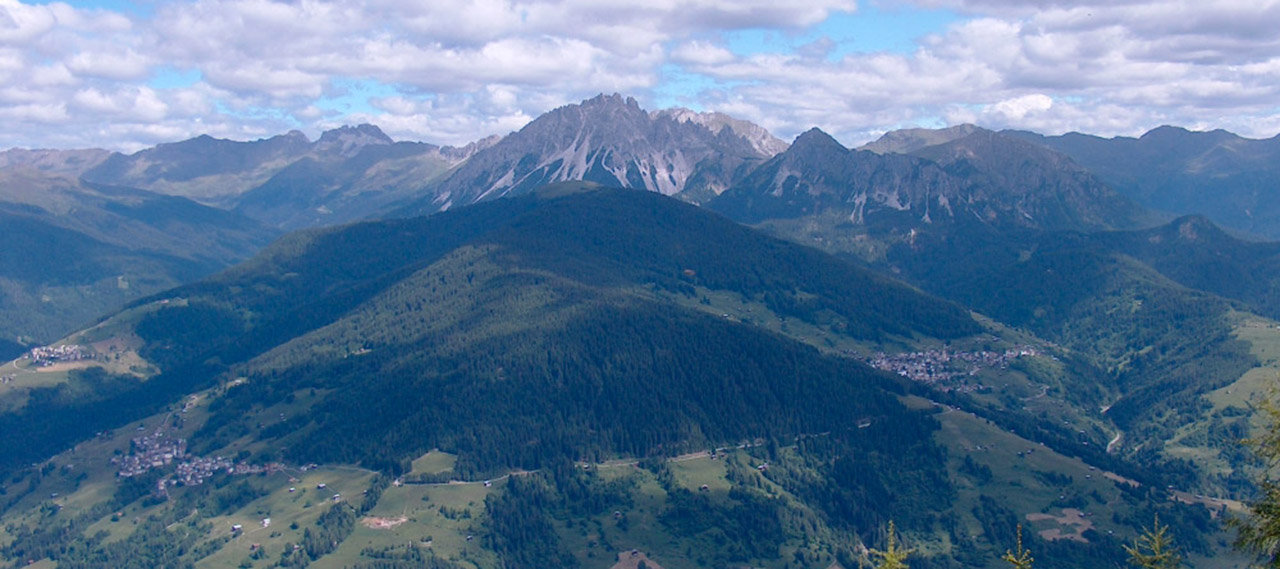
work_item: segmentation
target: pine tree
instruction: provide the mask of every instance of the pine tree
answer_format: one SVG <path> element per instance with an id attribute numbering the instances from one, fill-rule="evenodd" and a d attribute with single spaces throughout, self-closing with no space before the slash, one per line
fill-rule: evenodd
<path id="1" fill-rule="evenodd" d="M 1182 560 L 1168 533 L 1168 526 L 1161 526 L 1157 514 L 1152 529 L 1144 528 L 1144 533 L 1135 539 L 1133 546 L 1124 545 L 1124 549 L 1129 555 L 1129 564 L 1142 569 L 1176 569 L 1182 566 Z"/>
<path id="2" fill-rule="evenodd" d="M 1029 551 L 1023 548 L 1022 531 L 1022 524 L 1017 524 L 1017 539 L 1016 554 L 1012 551 L 1007 550 L 1002 559 L 1007 562 L 1015 569 L 1032 569 L 1034 560 Z"/>
<path id="3" fill-rule="evenodd" d="M 1280 484 L 1266 474 L 1280 469 L 1280 393 L 1274 388 L 1256 408 L 1265 422 L 1260 436 L 1244 441 L 1264 463 L 1262 478 L 1258 483 L 1260 497 L 1250 505 L 1251 513 L 1245 518 L 1234 518 L 1228 522 L 1239 532 L 1235 544 L 1237 548 L 1258 554 L 1266 560 L 1266 566 L 1275 569 L 1280 569 Z"/>
<path id="4" fill-rule="evenodd" d="M 886 549 L 882 551 L 874 549 L 869 550 L 871 555 L 880 559 L 880 562 L 876 565 L 876 569 L 910 569 L 905 560 L 916 550 L 907 548 L 902 548 L 897 544 L 896 528 L 894 522 L 890 520 L 888 528 L 887 542 Z"/>

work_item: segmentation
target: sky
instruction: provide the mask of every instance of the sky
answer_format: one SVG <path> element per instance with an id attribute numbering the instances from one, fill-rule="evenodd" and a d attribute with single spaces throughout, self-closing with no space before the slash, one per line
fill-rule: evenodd
<path id="1" fill-rule="evenodd" d="M 79 2 L 0 0 L 0 148 L 106 148 L 125 152 L 202 135 L 248 141 L 298 129 L 310 136 L 344 124 L 375 123 L 395 139 L 457 145 L 516 130 L 548 110 L 608 92 L 635 97 L 647 110 L 678 106 L 725 113 L 760 124 L 785 141 L 816 125 L 849 146 L 872 140 L 887 130 L 973 123 L 990 128 L 1135 136 L 1164 123 L 1203 131 L 1220 128 L 1258 139 L 1280 133 L 1280 0 L 902 0 L 647 0 L 643 2 L 603 0 L 91 0 Z"/>

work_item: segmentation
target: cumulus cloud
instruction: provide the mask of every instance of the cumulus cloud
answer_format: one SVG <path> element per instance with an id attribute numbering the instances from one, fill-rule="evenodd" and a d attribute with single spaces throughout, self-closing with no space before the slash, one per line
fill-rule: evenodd
<path id="1" fill-rule="evenodd" d="M 669 77 L 681 78 L 680 100 L 754 121 L 787 139 L 815 125 L 854 145 L 892 127 L 967 122 L 1056 133 L 1074 129 L 1102 134 L 1136 134 L 1163 123 L 1229 128 L 1246 135 L 1271 137 L 1280 121 L 1280 35 L 1280 0 L 912 0 L 913 9 L 945 8 L 961 18 L 919 39 L 913 52 L 849 52 L 815 27 L 840 12 L 858 15 L 854 0 L 654 0 L 643 3 L 615 0 L 440 0 L 426 3 L 388 0 L 187 0 L 154 4 L 153 12 L 125 14 L 58 3 L 36 5 L 0 0 L 0 146 L 101 146 L 131 148 L 202 134 L 250 139 L 299 128 L 310 132 L 345 123 L 372 121 L 397 137 L 455 145 L 516 129 L 543 112 L 602 92 L 623 92 L 653 106 Z M 728 37 L 736 30 L 762 30 L 800 39 L 790 51 L 739 52 Z M 347 111 L 329 104 L 351 80 L 384 87 Z M 153 81 L 168 69 L 194 77 L 174 85 Z"/>
<path id="2" fill-rule="evenodd" d="M 997 116 L 1003 117 L 1005 122 L 1015 122 L 1023 120 L 1029 115 L 1040 113 L 1050 110 L 1053 105 L 1053 100 L 1048 96 L 1041 94 L 1032 94 L 998 102 L 988 108 L 989 112 Z"/>
<path id="3" fill-rule="evenodd" d="M 15 0 L 3 0 L 0 4 L 0 43 L 14 45 L 18 45 L 28 42 L 53 29 L 57 20 L 51 7 L 31 6 L 20 3 Z"/>
<path id="4" fill-rule="evenodd" d="M 734 54 L 726 48 L 706 41 L 694 40 L 682 44 L 672 51 L 672 60 L 679 63 L 699 65 L 720 65 L 732 62 L 735 58 Z"/>
<path id="5" fill-rule="evenodd" d="M 142 15 L 81 8 L 59 2 L 36 6 L 14 0 L 0 0 L 0 102 L 13 120 L 0 128 L 0 146 L 40 146 L 75 138 L 72 129 L 80 128 L 82 145 L 141 146 L 165 134 L 257 132 L 300 127 L 313 132 L 332 123 L 371 120 L 402 133 L 459 142 L 518 127 L 543 111 L 604 91 L 628 92 L 642 96 L 660 80 L 662 67 L 680 45 L 701 64 L 725 62 L 726 49 L 706 43 L 720 31 L 747 28 L 798 30 L 825 20 L 832 12 L 855 10 L 852 0 L 809 0 L 792 4 L 766 0 L 657 0 L 645 3 L 586 0 L 448 0 L 414 3 L 385 0 L 193 0 L 155 4 L 153 13 Z M 338 115 L 323 103 L 346 80 L 368 81 L 394 87 L 400 97 L 369 101 L 367 109 L 348 116 Z M 150 87 L 152 79 L 165 70 L 189 70 L 199 75 L 195 85 L 177 88 Z M 66 133 L 49 131 L 50 122 L 66 123 Z"/>
<path id="6" fill-rule="evenodd" d="M 148 74 L 151 61 L 129 48 L 118 52 L 104 51 L 86 51 L 75 54 L 68 60 L 64 69 L 79 75 L 118 80 L 129 80 L 143 78 Z"/>
<path id="7" fill-rule="evenodd" d="M 967 16 L 945 30 L 921 39 L 915 52 L 852 54 L 834 62 L 791 54 L 771 54 L 700 67 L 697 72 L 716 78 L 725 86 L 708 90 L 725 100 L 753 101 L 760 114 L 772 113 L 777 134 L 790 135 L 815 124 L 854 144 L 873 136 L 877 128 L 922 124 L 973 122 L 995 127 L 1029 128 L 1054 133 L 1077 130 L 1102 134 L 1137 134 L 1164 123 L 1229 127 L 1249 136 L 1272 136 L 1280 112 L 1274 104 L 1280 94 L 1280 37 L 1273 32 L 1280 26 L 1280 2 L 1107 1 L 1037 2 L 990 0 L 924 0 L 917 5 L 953 9 Z"/>

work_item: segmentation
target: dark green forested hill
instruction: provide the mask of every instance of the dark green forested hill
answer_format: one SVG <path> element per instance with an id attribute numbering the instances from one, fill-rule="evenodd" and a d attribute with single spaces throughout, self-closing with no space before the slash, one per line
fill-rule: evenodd
<path id="1" fill-rule="evenodd" d="M 860 364 L 832 361 L 762 331 L 661 300 L 656 291 L 693 298 L 698 290 L 729 290 L 788 317 L 817 322 L 857 338 L 921 337 L 956 338 L 981 331 L 966 311 L 844 261 L 758 233 L 688 205 L 649 192 L 590 190 L 562 195 L 550 192 L 417 219 L 371 223 L 300 233 L 281 240 L 253 260 L 210 279 L 162 295 L 183 301 L 149 313 L 135 327 L 145 342 L 139 353 L 165 373 L 107 402 L 85 402 L 110 408 L 64 429 L 37 422 L 20 428 L 65 443 L 234 372 L 249 377 L 242 404 L 259 407 L 314 387 L 333 389 L 285 431 L 301 440 L 289 446 L 291 457 L 354 461 L 394 469 L 397 462 L 431 445 L 458 449 L 477 469 L 535 464 L 544 453 L 624 452 L 638 454 L 732 438 L 826 428 L 863 404 L 890 410 L 895 404 L 873 393 L 887 384 Z M 563 426 L 551 443 L 531 450 L 482 432 L 519 433 L 546 421 Z M 514 417 L 506 406 L 537 400 L 547 416 Z M 407 402 L 402 411 L 369 412 L 359 402 L 385 406 L 388 400 Z M 237 409 L 211 421 L 210 435 L 241 417 Z M 11 463 L 39 458 L 15 444 Z M 591 384 L 604 391 L 584 400 Z M 465 402 L 466 414 L 444 403 Z"/>
<path id="2" fill-rule="evenodd" d="M 1280 280 L 1280 243 L 1246 241 L 1230 236 L 1203 216 L 1187 216 L 1161 226 L 1144 230 L 1098 234 L 1094 239 L 1099 245 L 1139 260 L 1168 278 L 1190 288 L 1205 291 L 1244 303 L 1250 310 L 1272 317 L 1280 317 L 1280 294 L 1275 294 Z"/>
<path id="3" fill-rule="evenodd" d="M 1170 407 L 1195 406 L 1195 399 L 1205 391 L 1232 382 L 1257 363 L 1245 344 L 1236 340 L 1226 316 L 1233 306 L 1231 301 L 1207 291 L 1184 287 L 1126 252 L 1124 245 L 1133 241 L 1116 234 L 1043 233 L 1030 231 L 1014 233 L 976 232 L 965 235 L 922 232 L 912 245 L 890 249 L 889 261 L 931 291 L 967 305 L 1011 325 L 1027 328 L 1090 357 L 1111 374 L 1118 396 L 1108 415 L 1125 428 L 1164 413 Z"/>
<path id="4" fill-rule="evenodd" d="M 1098 447 L 1107 440 L 1096 419 L 1060 407 L 1060 401 L 1095 401 L 1098 389 L 1070 375 L 1090 365 L 1058 361 L 1058 349 L 1028 335 L 977 321 L 968 310 L 846 260 L 769 236 L 687 204 L 652 193 L 574 183 L 420 218 L 365 223 L 289 234 L 249 261 L 202 281 L 140 300 L 94 331 L 137 340 L 136 354 L 160 372 L 142 381 L 97 370 L 68 373 L 66 383 L 27 388 L 24 399 L 5 392 L 0 458 L 11 482 L 0 500 L 0 519 L 11 523 L 0 555 L 84 567 L 132 567 L 159 556 L 175 563 L 277 567 L 607 567 L 632 548 L 676 569 L 737 564 L 781 569 L 857 562 L 859 545 L 878 544 L 890 519 L 922 545 L 919 567 L 993 567 L 1020 522 L 1045 513 L 1041 526 L 1078 508 L 1101 512 L 1096 531 L 1079 530 L 1085 543 L 1028 537 L 1064 567 L 1093 567 L 1119 559 L 1119 538 L 1158 511 L 1197 554 L 1213 554 L 1210 513 L 1169 504 L 1157 474 L 1134 487 L 1105 480 L 1099 471 L 1133 472 Z M 153 490 L 174 465 L 136 477 L 116 477 L 122 455 L 132 457 L 161 431 L 181 433 L 190 457 L 230 457 L 251 465 L 284 464 L 284 472 L 250 476 L 216 474 L 204 484 Z M 988 384 L 972 399 L 874 370 L 848 354 L 888 348 L 971 355 L 1003 361 L 964 371 L 956 385 Z M 985 275 L 972 270 L 946 291 L 979 286 Z M 1013 346 L 1047 351 L 1019 359 Z M 422 465 L 449 456 L 435 471 Z"/>
<path id="5" fill-rule="evenodd" d="M 788 193 L 756 194 L 756 202 L 735 202 L 750 186 L 727 191 L 722 197 L 747 209 L 720 208 L 724 212 L 801 243 L 813 243 L 832 253 L 854 256 L 927 291 L 1062 346 L 1080 358 L 1072 372 L 1072 390 L 1083 393 L 1098 385 L 1104 395 L 1081 406 L 1106 410 L 1103 421 L 1118 434 L 1113 451 L 1136 453 L 1156 472 L 1182 471 L 1185 480 L 1237 471 L 1239 456 L 1231 435 L 1209 436 L 1228 458 L 1220 462 L 1182 461 L 1186 454 L 1167 453 L 1150 441 L 1171 442 L 1214 423 L 1205 413 L 1215 412 L 1206 395 L 1240 381 L 1251 370 L 1270 365 L 1258 342 L 1241 338 L 1240 315 L 1279 316 L 1275 286 L 1280 280 L 1280 248 L 1275 244 L 1244 241 L 1227 234 L 1203 217 L 1190 216 L 1145 229 L 1115 230 L 1127 224 L 1060 224 L 1056 226 L 989 223 L 971 215 L 953 220 L 884 217 L 876 222 L 840 211 L 769 209 L 775 198 Z M 913 153 L 918 157 L 943 163 L 951 174 L 982 184 L 1006 181 L 1042 201 L 1061 195 L 1043 174 L 1053 165 L 1113 199 L 1116 195 L 1061 156 L 1033 160 L 1012 151 L 991 153 L 994 148 L 1026 147 L 987 133 Z M 974 140 L 1001 143 L 973 146 Z M 1023 163 L 1022 169 L 1005 167 L 1009 163 Z"/>
<path id="6" fill-rule="evenodd" d="M 830 359 L 750 327 L 654 299 L 648 291 L 731 290 L 799 318 L 836 320 L 852 334 L 866 338 L 918 334 L 945 338 L 971 334 L 979 329 L 964 311 L 822 253 L 768 238 L 697 209 L 654 194 L 630 191 L 598 190 L 561 196 L 519 198 L 422 220 L 361 225 L 316 235 L 293 256 L 255 263 L 217 279 L 173 319 L 198 305 L 254 307 L 256 325 L 228 317 L 232 337 L 243 327 L 254 340 L 243 356 L 265 352 L 242 367 L 250 382 L 224 416 L 229 423 L 246 411 L 313 387 L 337 390 L 287 429 L 293 456 L 389 466 L 433 446 L 458 450 L 472 468 L 534 467 L 549 457 L 618 453 L 643 455 L 662 449 L 694 448 L 742 437 L 826 430 L 854 416 L 895 412 L 896 404 L 876 392 L 888 386 L 859 364 Z M 275 322 L 315 324 L 275 338 Z M 291 307 L 284 303 L 293 298 L 313 298 L 307 305 Z M 234 291 L 219 282 L 255 284 Z M 162 311 L 142 331 L 170 317 Z"/>

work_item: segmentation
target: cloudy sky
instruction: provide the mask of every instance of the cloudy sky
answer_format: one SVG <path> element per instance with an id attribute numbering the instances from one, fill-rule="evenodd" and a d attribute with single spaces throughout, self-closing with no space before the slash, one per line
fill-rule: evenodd
<path id="1" fill-rule="evenodd" d="M 99 147 L 128 150 L 203 134 L 246 141 L 298 128 L 312 137 L 332 126 L 372 121 L 395 138 L 453 145 L 515 130 L 547 110 L 604 92 L 629 94 L 651 109 L 675 106 L 721 111 L 762 124 L 786 140 L 815 125 L 852 146 L 893 128 L 974 123 L 993 128 L 1016 127 L 1054 134 L 1073 130 L 1108 135 L 1135 135 L 1165 123 L 1200 129 L 1224 128 L 1254 138 L 1280 133 L 1280 0 L 917 0 L 896 2 L 864 0 L 427 0 L 94 0 L 67 3 L 30 0 L 0 0 L 0 147 Z"/>

